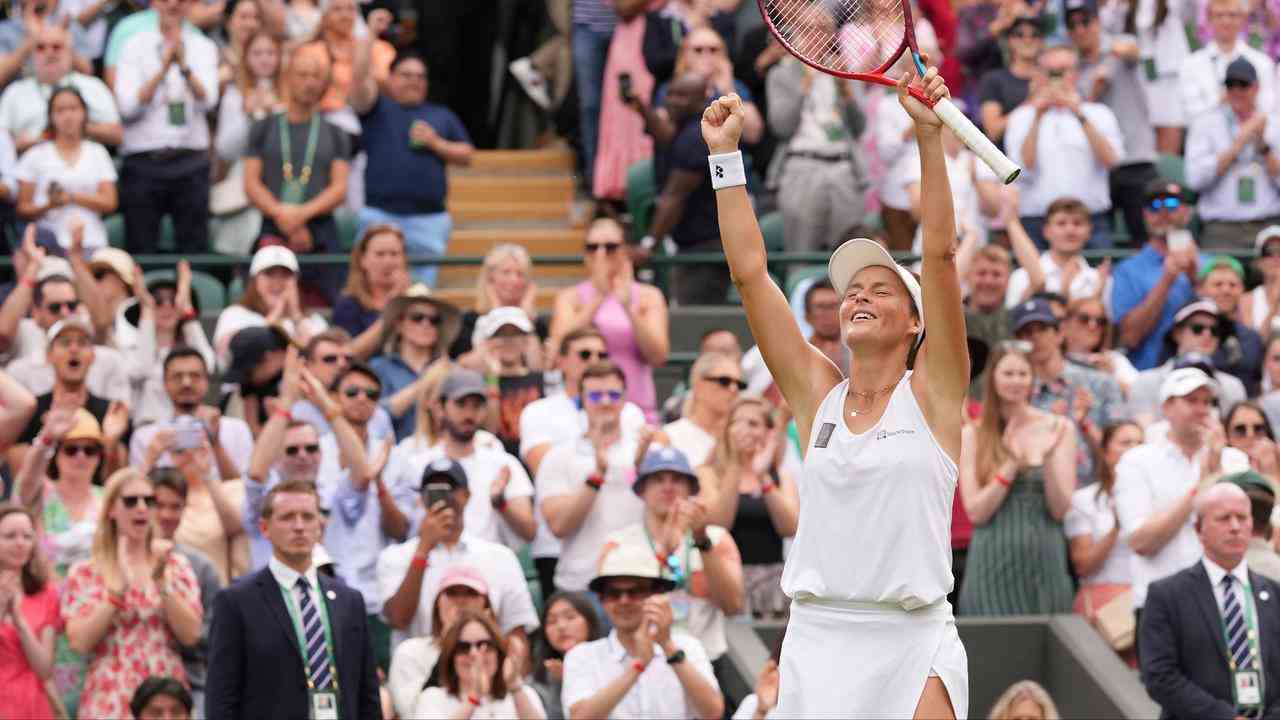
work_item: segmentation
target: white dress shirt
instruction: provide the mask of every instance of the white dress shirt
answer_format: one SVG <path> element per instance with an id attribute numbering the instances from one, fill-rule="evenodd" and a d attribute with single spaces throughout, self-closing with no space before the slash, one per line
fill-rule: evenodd
<path id="1" fill-rule="evenodd" d="M 900 210 L 909 210 L 910 200 L 907 190 L 908 178 L 914 174 L 918 176 L 919 157 L 913 135 L 909 136 L 904 135 L 913 125 L 909 115 L 894 98 L 882 97 L 876 108 L 872 123 L 873 140 L 878 154 L 886 167 L 879 190 L 881 203 L 888 207 Z"/>
<path id="2" fill-rule="evenodd" d="M 1219 105 L 1224 97 L 1224 81 L 1227 66 L 1238 57 L 1246 58 L 1256 70 L 1259 82 L 1258 106 L 1261 111 L 1270 113 L 1275 101 L 1274 88 L 1275 64 L 1266 54 L 1254 49 L 1242 41 L 1237 41 L 1234 52 L 1224 54 L 1216 42 L 1212 42 L 1187 56 L 1179 69 L 1178 81 L 1181 103 L 1188 123 L 1194 123 L 1195 119 Z"/>
<path id="3" fill-rule="evenodd" d="M 197 30 L 184 24 L 182 34 L 185 62 L 204 90 L 204 100 L 196 100 L 176 63 L 170 66 L 148 105 L 141 105 L 139 98 L 141 88 L 161 70 L 164 47 L 164 40 L 158 29 L 140 30 L 129 39 L 121 50 L 121 57 L 129 60 L 117 65 L 115 87 L 116 101 L 125 124 L 121 155 L 168 149 L 207 151 L 211 144 L 207 114 L 218 105 L 218 53 L 216 45 Z M 185 106 L 183 125 L 170 124 L 170 104 L 179 102 Z"/>
<path id="4" fill-rule="evenodd" d="M 698 716 L 674 670 L 665 660 L 663 651 L 655 643 L 654 656 L 637 681 L 608 715 L 611 720 L 685 719 Z M 614 629 L 605 638 L 580 644 L 571 649 L 563 661 L 562 706 L 567 716 L 575 704 L 594 695 L 628 671 L 632 661 Z M 672 642 L 686 653 L 685 662 L 702 674 L 714 688 L 719 689 L 711 664 L 701 644 L 693 636 L 674 630 L 671 635 Z"/>
<path id="5" fill-rule="evenodd" d="M 310 565 L 303 574 L 286 565 L 275 556 L 274 551 L 267 563 L 269 571 L 280 586 L 288 589 L 300 610 L 300 591 L 295 587 L 299 578 L 305 578 L 310 589 L 310 600 L 314 603 L 319 603 L 321 590 L 319 585 L 317 572 L 314 564 Z"/>
<path id="6" fill-rule="evenodd" d="M 1214 594 L 1220 614 L 1225 614 L 1226 589 L 1223 585 L 1223 580 L 1228 573 L 1235 579 L 1231 590 L 1243 612 L 1247 607 L 1245 600 L 1245 588 L 1251 588 L 1248 572 L 1247 560 L 1242 559 L 1240 563 L 1229 572 L 1205 556 L 1202 560 L 1202 564 L 1208 575 Z"/>
<path id="7" fill-rule="evenodd" d="M 1268 174 L 1265 162 L 1253 144 L 1246 146 L 1221 177 L 1216 174 L 1219 156 L 1231 146 L 1239 135 L 1241 121 L 1224 103 L 1190 119 L 1186 148 L 1186 183 L 1200 194 L 1196 212 L 1206 221 L 1247 221 L 1261 219 L 1280 214 L 1280 179 Z M 1264 141 L 1280 152 L 1280 122 L 1269 116 L 1263 134 Z M 1252 202 L 1245 202 L 1240 193 L 1241 181 L 1253 183 L 1253 196 Z M 1266 106 L 1258 104 L 1258 111 L 1263 113 Z"/>
<path id="8" fill-rule="evenodd" d="M 1021 192 L 1019 213 L 1023 216 L 1040 217 L 1045 215 L 1050 204 L 1058 198 L 1069 196 L 1079 198 L 1092 214 L 1109 210 L 1111 206 L 1107 168 L 1099 161 L 1090 144 L 1081 122 L 1070 111 L 1060 108 L 1047 109 L 1039 122 L 1037 149 L 1034 169 L 1025 167 L 1018 181 Z M 1103 104 L 1085 102 L 1080 105 L 1081 112 L 1108 143 L 1118 159 L 1124 157 L 1125 150 L 1118 122 L 1113 112 Z M 1010 113 L 1005 135 L 1005 145 L 1008 156 L 1022 164 L 1022 148 L 1034 123 L 1036 111 L 1030 104 L 1023 104 Z"/>
<path id="9" fill-rule="evenodd" d="M 1067 296 L 1069 300 L 1097 296 L 1101 289 L 1102 277 L 1098 271 L 1090 266 L 1082 256 L 1076 254 L 1068 264 L 1075 263 L 1078 268 L 1069 288 L 1063 288 L 1064 267 L 1055 262 L 1050 252 L 1046 251 L 1040 255 L 1040 263 L 1045 276 L 1044 291 L 1059 293 Z M 1006 297 L 1006 307 L 1011 309 L 1026 300 L 1025 296 L 1029 286 L 1029 275 L 1025 269 L 1020 267 L 1010 275 Z"/>

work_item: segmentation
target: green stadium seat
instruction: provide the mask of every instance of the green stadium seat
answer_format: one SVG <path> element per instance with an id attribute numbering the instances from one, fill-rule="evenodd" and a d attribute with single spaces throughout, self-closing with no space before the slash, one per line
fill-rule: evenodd
<path id="1" fill-rule="evenodd" d="M 821 278 L 827 275 L 827 265 L 806 265 L 802 266 L 793 266 L 786 277 L 785 293 L 788 299 L 802 281 L 813 278 Z"/>
<path id="2" fill-rule="evenodd" d="M 774 212 L 767 214 L 760 218 L 759 224 L 764 240 L 766 252 L 781 252 L 785 251 L 783 218 L 781 212 Z"/>
<path id="3" fill-rule="evenodd" d="M 626 202 L 628 212 L 631 216 L 633 240 L 637 241 L 647 235 L 656 199 L 656 189 L 652 159 L 646 159 L 635 163 L 628 168 L 627 177 Z"/>
<path id="4" fill-rule="evenodd" d="M 530 546 L 525 543 L 517 554 L 536 610 L 541 616 L 545 599 L 536 568 L 532 560 Z"/>
<path id="5" fill-rule="evenodd" d="M 334 215 L 337 227 L 339 246 L 344 253 L 350 253 L 354 248 L 356 243 L 358 222 L 355 214 L 345 211 L 336 211 Z"/>
<path id="6" fill-rule="evenodd" d="M 227 292 L 222 283 L 214 277 L 204 272 L 197 270 L 192 270 L 192 290 L 195 294 L 202 314 L 221 311 L 227 304 Z M 170 269 L 160 269 L 144 273 L 144 277 L 148 283 L 160 280 L 173 280 L 176 276 L 175 271 Z"/>
<path id="7" fill-rule="evenodd" d="M 227 298 L 230 303 L 234 303 L 238 301 L 245 292 L 245 282 L 243 276 L 237 273 L 230 282 L 227 287 Z"/>
<path id="8" fill-rule="evenodd" d="M 122 214 L 116 213 L 104 218 L 104 223 L 107 235 L 109 245 L 116 248 L 125 249 L 125 239 L 124 222 Z"/>

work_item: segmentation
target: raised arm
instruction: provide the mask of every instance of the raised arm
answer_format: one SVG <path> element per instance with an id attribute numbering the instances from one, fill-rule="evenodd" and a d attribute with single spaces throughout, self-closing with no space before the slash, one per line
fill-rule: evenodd
<path id="1" fill-rule="evenodd" d="M 36 407 L 36 398 L 23 386 L 5 372 L 0 371 L 0 451 L 7 449 L 21 434 L 34 414 Z"/>

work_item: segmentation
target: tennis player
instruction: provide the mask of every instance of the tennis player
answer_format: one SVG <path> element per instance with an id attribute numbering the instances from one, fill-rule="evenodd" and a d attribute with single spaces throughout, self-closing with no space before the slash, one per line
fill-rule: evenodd
<path id="1" fill-rule="evenodd" d="M 763 240 L 747 194 L 738 143 L 743 123 L 741 101 L 735 94 L 719 98 L 703 113 L 702 132 L 707 144 L 722 239 L 733 279 L 741 293 L 752 333 L 807 442 L 800 491 L 800 524 L 781 579 L 784 592 L 794 601 L 781 658 L 778 715 L 789 717 L 867 717 L 964 718 L 968 710 L 967 660 L 946 595 L 952 589 L 950 526 L 961 444 L 962 404 L 969 380 L 966 335 L 954 249 L 956 229 L 938 117 L 907 93 L 910 73 L 898 85 L 899 101 L 913 119 L 922 167 L 923 263 L 919 281 L 874 241 L 853 238 L 839 247 L 829 260 L 829 277 L 842 299 L 839 311 L 843 341 L 852 352 L 849 378 L 802 336 L 785 297 L 767 273 Z M 935 101 L 949 92 L 933 67 L 920 82 L 926 96 Z"/>

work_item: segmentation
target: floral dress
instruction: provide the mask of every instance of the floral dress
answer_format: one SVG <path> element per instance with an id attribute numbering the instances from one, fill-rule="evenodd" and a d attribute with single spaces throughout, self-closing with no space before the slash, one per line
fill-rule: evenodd
<path id="1" fill-rule="evenodd" d="M 146 591 L 133 587 L 125 594 L 123 602 L 127 609 L 116 612 L 110 629 L 94 648 L 76 716 L 83 719 L 129 717 L 128 703 L 137 686 L 149 676 L 169 676 L 186 683 L 186 673 L 175 641 L 164 618 L 161 598 L 154 587 Z M 108 599 L 105 579 L 91 562 L 82 562 L 72 568 L 62 595 L 61 608 L 64 621 L 87 616 Z M 178 553 L 170 553 L 166 569 L 173 582 L 172 592 L 191 607 L 199 617 L 202 613 L 197 579 L 188 561 Z"/>
<path id="2" fill-rule="evenodd" d="M 56 483 L 48 483 L 45 489 L 40 510 L 41 534 L 41 549 L 55 572 L 57 584 L 61 585 L 72 565 L 89 559 L 103 489 L 96 486 L 91 487 L 93 499 L 82 520 L 76 521 L 56 490 Z M 55 644 L 53 679 L 59 697 L 70 715 L 76 714 L 88 660 L 71 649 L 65 633 L 59 631 Z"/>

